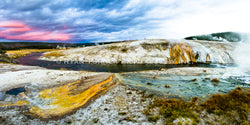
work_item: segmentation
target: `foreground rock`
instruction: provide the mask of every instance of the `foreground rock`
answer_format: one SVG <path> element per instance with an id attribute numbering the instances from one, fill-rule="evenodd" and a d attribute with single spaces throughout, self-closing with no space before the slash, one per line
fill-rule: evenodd
<path id="1" fill-rule="evenodd" d="M 11 57 L 6 54 L 1 54 L 0 52 L 0 62 L 3 63 L 14 63 L 14 62 Z"/>
<path id="2" fill-rule="evenodd" d="M 234 61 L 232 56 L 234 50 L 237 43 L 224 42 L 212 41 L 206 41 L 178 40 L 180 41 L 174 40 L 161 40 L 141 40 L 129 42 L 120 43 L 116 43 L 105 45 L 94 46 L 82 48 L 72 49 L 46 53 L 41 59 L 50 60 L 68 60 L 88 62 L 103 63 L 132 64 L 172 64 L 193 63 L 197 62 L 204 63 L 233 63 Z M 60 56 L 57 56 L 59 52 Z"/>
<path id="3" fill-rule="evenodd" d="M 106 74 L 104 73 L 89 72 L 83 71 L 75 71 L 55 70 L 50 70 L 43 68 L 32 66 L 13 65 L 9 64 L 0 64 L 0 91 L 1 91 L 15 87 L 17 87 L 29 84 L 33 84 L 39 86 L 40 88 L 53 87 L 51 86 L 62 85 L 68 83 L 70 83 L 81 79 L 82 77 L 95 75 L 100 74 Z"/>
<path id="4" fill-rule="evenodd" d="M 195 67 L 166 69 L 115 74 L 78 71 L 50 70 L 37 67 L 33 67 L 16 65 L 1 64 L 0 67 L 1 90 L 0 95 L 0 120 L 2 124 L 148 124 L 189 123 L 204 124 L 217 124 L 226 123 L 230 124 L 237 120 L 235 123 L 245 123 L 249 122 L 249 116 L 245 111 L 249 112 L 249 86 L 244 84 L 245 79 L 250 79 L 249 75 L 232 76 L 236 69 L 234 68 L 199 68 Z M 219 78 L 216 87 L 211 80 L 214 78 Z M 230 102 L 229 105 L 224 105 L 223 102 Z M 233 121 L 229 121 L 233 117 Z M 118 82 L 122 83 L 117 85 Z M 241 86 L 236 89 L 237 86 Z"/>
<path id="5" fill-rule="evenodd" d="M 0 74 L 1 86 L 1 92 L 2 90 L 0 106 L 2 108 L 23 107 L 27 107 L 26 115 L 35 118 L 35 117 L 46 120 L 51 119 L 60 118 L 77 110 L 77 109 L 87 105 L 91 100 L 93 100 L 104 93 L 115 85 L 117 84 L 113 79 L 113 75 L 109 73 L 91 73 L 87 72 L 65 71 L 48 70 L 40 68 L 34 67 L 29 67 L 14 65 L 1 64 L 2 68 L 6 67 L 15 67 L 23 70 L 19 71 L 2 71 L 2 74 Z M 13 76 L 12 78 L 9 76 Z M 54 78 L 51 80 L 50 78 Z M 31 69 L 36 68 L 38 69 Z"/>
<path id="6" fill-rule="evenodd" d="M 0 113 L 0 120 L 2 120 L 2 124 L 53 124 L 93 124 L 139 124 L 137 125 L 144 124 L 152 125 L 156 123 L 149 122 L 143 112 L 145 110 L 152 100 L 151 98 L 145 97 L 143 91 L 134 90 L 122 85 L 116 85 L 113 89 L 109 90 L 106 94 L 102 95 L 94 101 L 84 108 L 80 108 L 75 112 L 60 119 L 56 119 L 42 120 L 39 118 L 34 118 L 30 119 L 29 115 L 23 112 L 28 109 L 18 107 L 7 109 L 3 109 Z M 162 121 L 159 120 L 158 123 L 160 124 Z"/>

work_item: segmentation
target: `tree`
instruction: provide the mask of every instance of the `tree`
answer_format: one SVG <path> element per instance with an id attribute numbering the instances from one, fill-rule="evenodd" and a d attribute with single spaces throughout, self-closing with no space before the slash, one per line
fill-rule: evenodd
<path id="1" fill-rule="evenodd" d="M 6 52 L 6 50 L 3 50 L 1 47 L 0 50 L 0 54 L 5 54 Z"/>

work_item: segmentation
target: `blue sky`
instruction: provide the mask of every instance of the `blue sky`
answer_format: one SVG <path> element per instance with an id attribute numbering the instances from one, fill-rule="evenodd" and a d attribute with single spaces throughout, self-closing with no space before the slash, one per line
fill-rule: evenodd
<path id="1" fill-rule="evenodd" d="M 186 36 L 228 31 L 249 32 L 250 26 L 249 24 L 250 20 L 249 14 L 250 10 L 250 0 L 94 0 L 11 0 L 0 0 L 0 41 L 54 41 L 73 42 L 88 41 L 92 42 L 142 39 L 146 38 L 151 39 L 157 38 L 166 39 L 180 39 L 186 37 Z"/>

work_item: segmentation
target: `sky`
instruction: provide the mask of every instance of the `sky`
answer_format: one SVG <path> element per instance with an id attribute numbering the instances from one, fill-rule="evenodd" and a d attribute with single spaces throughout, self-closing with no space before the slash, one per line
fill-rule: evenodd
<path id="1" fill-rule="evenodd" d="M 213 33 L 218 32 L 232 31 L 239 32 L 250 32 L 250 18 L 249 14 L 250 10 L 250 0 L 0 0 L 0 41 L 43 41 L 66 42 L 97 42 L 112 41 L 145 39 L 180 39 L 188 36 Z"/>

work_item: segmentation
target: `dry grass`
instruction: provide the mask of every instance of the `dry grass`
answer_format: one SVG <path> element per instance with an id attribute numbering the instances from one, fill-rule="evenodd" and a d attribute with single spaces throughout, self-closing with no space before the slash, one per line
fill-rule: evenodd
<path id="1" fill-rule="evenodd" d="M 141 45 L 143 49 L 151 51 L 153 49 L 157 49 L 162 51 L 163 50 L 167 50 L 168 49 L 170 44 L 168 43 L 170 42 L 163 42 L 159 43 L 142 43 Z"/>
<path id="2" fill-rule="evenodd" d="M 208 114 L 204 115 L 205 117 L 202 119 L 207 123 L 211 122 L 211 119 L 207 117 L 209 116 L 214 116 L 215 120 L 218 120 L 214 123 L 223 124 L 248 124 L 249 120 L 250 104 L 250 89 L 248 88 L 244 89 L 240 87 L 237 87 L 237 88 L 226 94 L 215 94 L 210 98 L 204 101 L 200 102 L 199 102 L 197 97 L 193 97 L 192 101 L 186 102 L 182 100 L 174 99 L 166 99 L 156 98 L 154 102 L 148 106 L 148 107 L 144 112 L 147 116 L 149 121 L 153 121 L 154 122 L 158 120 L 161 115 L 166 124 L 172 124 L 175 119 L 183 117 L 183 118 L 187 118 L 191 119 L 193 123 L 191 124 L 196 124 L 200 123 L 200 115 L 202 111 L 206 110 Z M 156 116 L 155 114 L 159 115 L 160 116 Z"/>
<path id="3" fill-rule="evenodd" d="M 58 51 L 55 51 L 51 52 L 44 54 L 44 57 L 48 58 L 53 57 L 59 57 L 64 56 L 64 54 Z"/>
<path id="4" fill-rule="evenodd" d="M 218 115 L 222 115 L 226 116 L 230 118 L 229 122 L 236 124 L 241 124 L 247 121 L 249 121 L 250 103 L 250 89 L 246 89 L 244 90 L 240 87 L 237 88 L 227 94 L 217 94 L 213 95 L 210 99 L 206 100 L 205 102 L 201 104 L 202 108 L 206 109 L 209 113 L 212 113 Z M 239 118 L 236 118 L 234 111 L 238 112 Z"/>
<path id="5" fill-rule="evenodd" d="M 156 116 L 151 114 L 154 108 L 158 107 L 159 111 L 159 115 L 163 116 L 164 119 L 166 124 L 170 124 L 176 119 L 180 117 L 191 118 L 194 124 L 199 122 L 198 116 L 194 113 L 193 109 L 197 108 L 197 107 L 194 103 L 196 102 L 185 102 L 181 100 L 173 99 L 157 99 L 143 112 L 148 116 L 148 120 L 151 121 L 156 122 L 159 118 L 159 116 Z"/>
<path id="6" fill-rule="evenodd" d="M 130 50 L 131 51 L 133 51 L 137 48 L 132 46 L 128 47 L 125 45 L 120 46 L 110 45 L 112 46 L 107 46 L 106 49 L 113 51 L 118 51 L 122 53 L 126 53 Z"/>
<path id="7" fill-rule="evenodd" d="M 15 59 L 16 58 L 22 57 L 29 54 L 33 53 L 46 52 L 54 50 L 55 49 L 25 49 L 21 50 L 10 50 L 5 53 L 11 56 L 11 57 Z"/>

